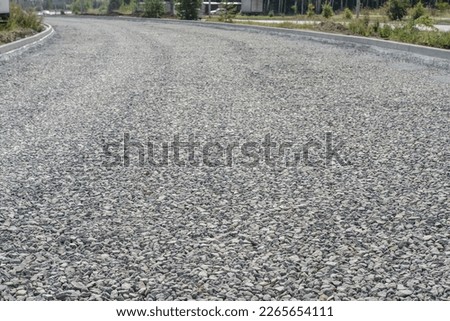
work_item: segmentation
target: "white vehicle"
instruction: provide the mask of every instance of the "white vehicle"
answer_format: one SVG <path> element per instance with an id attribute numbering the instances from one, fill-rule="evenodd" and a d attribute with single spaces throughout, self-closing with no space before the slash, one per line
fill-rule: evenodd
<path id="1" fill-rule="evenodd" d="M 218 15 L 223 14 L 227 11 L 226 10 L 225 8 L 219 8 L 215 10 L 212 10 L 210 14 L 213 15 Z"/>
<path id="2" fill-rule="evenodd" d="M 0 20 L 7 20 L 9 17 L 10 11 L 9 4 L 9 0 L 0 0 Z"/>

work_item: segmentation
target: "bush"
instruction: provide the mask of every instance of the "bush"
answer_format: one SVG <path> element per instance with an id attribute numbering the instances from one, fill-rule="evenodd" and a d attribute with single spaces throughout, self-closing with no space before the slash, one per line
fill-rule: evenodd
<path id="1" fill-rule="evenodd" d="M 315 6 L 311 3 L 308 4 L 307 15 L 309 17 L 311 17 L 315 15 Z"/>
<path id="2" fill-rule="evenodd" d="M 357 35 L 365 36 L 369 36 L 372 34 L 372 30 L 369 26 L 369 22 L 367 18 L 365 18 L 369 16 L 364 16 L 364 18 L 362 19 L 357 19 L 350 22 L 348 26 L 349 30 L 353 33 Z"/>
<path id="3" fill-rule="evenodd" d="M 272 10 L 270 10 L 268 14 L 270 16 L 268 17 L 273 17 L 274 15 L 274 11 Z"/>
<path id="4" fill-rule="evenodd" d="M 408 4 L 407 0 L 389 0 L 387 7 L 387 11 L 388 17 L 392 20 L 400 20 L 407 14 L 407 10 Z"/>
<path id="5" fill-rule="evenodd" d="M 350 20 L 353 18 L 353 14 L 351 10 L 349 8 L 345 8 L 344 13 L 344 17 L 345 19 Z"/>
<path id="6" fill-rule="evenodd" d="M 146 17 L 153 18 L 158 18 L 165 13 L 164 3 L 160 0 L 145 0 L 144 5 L 144 14 L 142 14 Z"/>
<path id="7" fill-rule="evenodd" d="M 322 14 L 322 16 L 326 18 L 327 19 L 333 16 L 334 13 L 331 5 L 328 2 L 323 5 Z"/>
<path id="8" fill-rule="evenodd" d="M 434 25 L 433 20 L 428 16 L 421 16 L 413 21 L 413 24 L 414 26 L 419 25 L 425 26 L 430 28 L 438 30 L 434 27 Z"/>
<path id="9" fill-rule="evenodd" d="M 381 24 L 379 20 L 376 20 L 372 26 L 371 25 L 372 31 L 374 34 L 378 34 L 380 32 L 380 28 Z"/>
<path id="10" fill-rule="evenodd" d="M 39 32 L 43 30 L 41 18 L 36 15 L 33 11 L 24 11 L 20 6 L 15 4 L 11 4 L 10 11 L 10 16 L 6 25 L 6 29 L 12 30 L 18 28 L 31 29 Z"/>
<path id="11" fill-rule="evenodd" d="M 112 13 L 112 12 L 117 10 L 121 7 L 122 3 L 122 1 L 120 0 L 110 0 L 107 11 L 108 13 Z"/>
<path id="12" fill-rule="evenodd" d="M 365 14 L 363 17 L 363 22 L 366 26 L 367 27 L 368 27 L 370 22 L 370 18 L 369 14 Z"/>
<path id="13" fill-rule="evenodd" d="M 234 4 L 230 3 L 227 2 L 227 0 L 224 0 L 226 1 L 221 3 L 223 3 L 222 9 L 223 8 L 226 10 L 222 12 L 221 13 L 218 20 L 222 22 L 227 22 L 232 23 L 236 15 L 236 7 Z"/>
<path id="14" fill-rule="evenodd" d="M 422 3 L 422 2 L 419 1 L 411 10 L 411 11 L 410 15 L 413 20 L 415 20 L 425 15 L 425 9 Z"/>
<path id="15" fill-rule="evenodd" d="M 382 28 L 379 31 L 380 37 L 385 38 L 390 38 L 390 37 L 392 33 L 392 27 L 390 25 L 386 24 L 384 24 Z"/>
<path id="16" fill-rule="evenodd" d="M 118 11 L 123 14 L 128 15 L 132 14 L 136 12 L 138 8 L 138 5 L 136 0 L 130 0 L 128 1 L 124 0 Z M 144 15 L 145 13 L 145 1 L 144 3 Z"/>
<path id="17" fill-rule="evenodd" d="M 201 0 L 179 0 L 176 4 L 176 8 L 179 18 L 183 20 L 197 20 L 198 18 L 199 9 L 201 5 Z"/>
<path id="18" fill-rule="evenodd" d="M 93 7 L 93 1 L 91 0 L 76 0 L 72 2 L 71 7 L 72 12 L 73 12 L 76 14 L 82 13 L 86 13 L 87 11 Z"/>
<path id="19" fill-rule="evenodd" d="M 450 4 L 446 2 L 445 2 L 442 0 L 441 0 L 437 2 L 436 6 L 439 11 L 445 11 L 449 9 L 450 8 Z"/>

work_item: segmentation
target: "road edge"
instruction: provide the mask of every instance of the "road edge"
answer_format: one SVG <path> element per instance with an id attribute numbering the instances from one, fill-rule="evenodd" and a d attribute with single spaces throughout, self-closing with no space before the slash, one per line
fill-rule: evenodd
<path id="1" fill-rule="evenodd" d="M 9 43 L 0 46 L 0 58 L 4 55 L 10 55 L 20 51 L 21 52 L 30 48 L 34 46 L 43 41 L 52 35 L 53 35 L 54 31 L 53 27 L 48 24 L 44 24 L 45 30 L 35 35 L 28 37 Z"/>

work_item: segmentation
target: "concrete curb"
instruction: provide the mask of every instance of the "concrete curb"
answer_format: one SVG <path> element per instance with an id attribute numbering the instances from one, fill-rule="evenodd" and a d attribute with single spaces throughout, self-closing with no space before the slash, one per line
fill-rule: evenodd
<path id="1" fill-rule="evenodd" d="M 28 49 L 44 40 L 54 34 L 54 28 L 50 25 L 44 23 L 45 30 L 35 35 L 28 37 L 9 43 L 0 46 L 0 56 L 7 54 L 9 55 L 19 51 L 23 51 Z"/>
<path id="2" fill-rule="evenodd" d="M 301 36 L 311 40 L 326 42 L 330 42 L 351 43 L 359 45 L 372 46 L 391 50 L 395 50 L 413 54 L 435 58 L 450 60 L 450 50 L 435 48 L 380 39 L 357 36 L 328 33 L 308 30 L 290 29 L 281 28 L 266 26 L 262 26 L 232 23 L 234 24 L 225 23 L 196 21 L 187 21 L 168 19 L 158 19 L 134 17 L 122 16 L 72 16 L 74 17 L 113 20 L 140 21 L 149 21 L 162 23 L 181 24 L 186 24 L 232 30 L 251 30 L 294 35 Z"/>

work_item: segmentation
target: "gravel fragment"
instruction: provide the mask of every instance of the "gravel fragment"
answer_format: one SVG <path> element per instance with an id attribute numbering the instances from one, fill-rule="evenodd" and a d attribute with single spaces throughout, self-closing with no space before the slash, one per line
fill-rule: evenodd
<path id="1" fill-rule="evenodd" d="M 401 297 L 405 297 L 409 296 L 413 294 L 413 291 L 405 289 L 406 290 L 400 290 L 396 292 L 396 296 L 397 295 Z"/>

